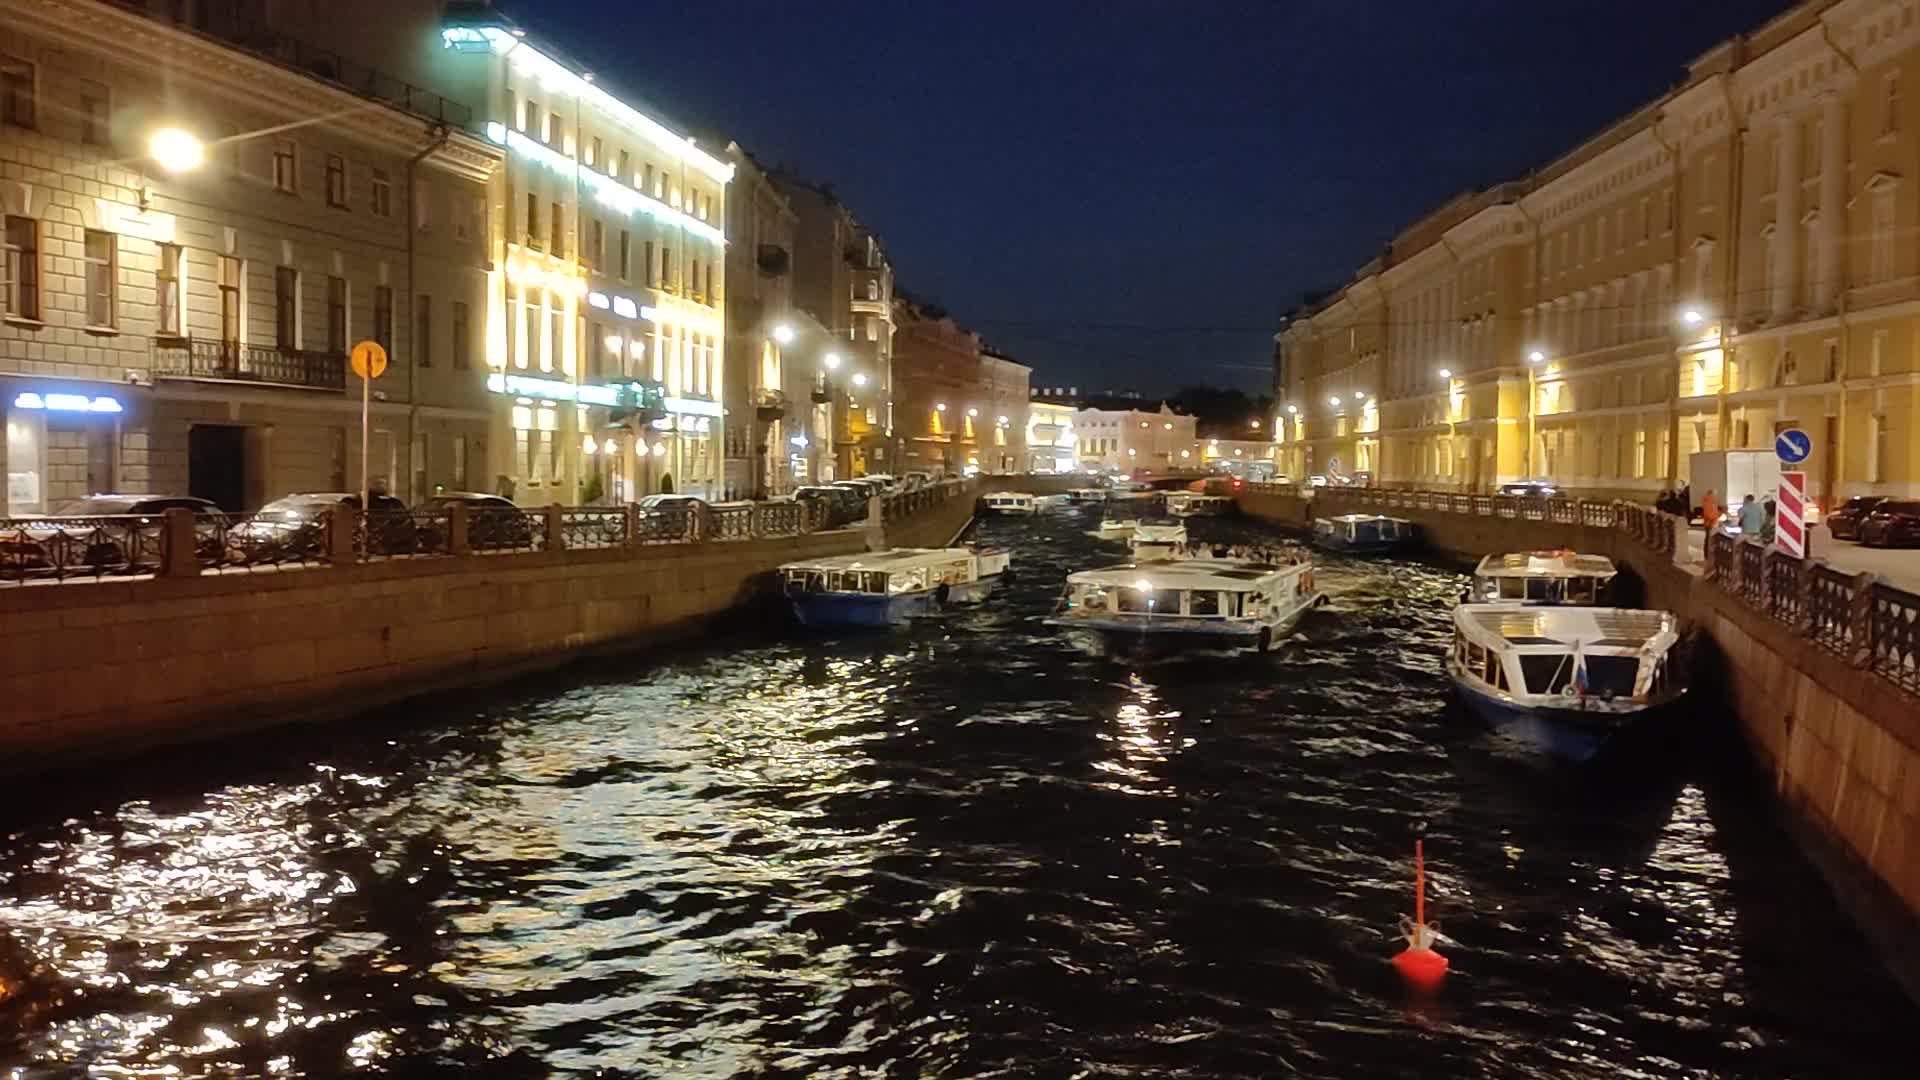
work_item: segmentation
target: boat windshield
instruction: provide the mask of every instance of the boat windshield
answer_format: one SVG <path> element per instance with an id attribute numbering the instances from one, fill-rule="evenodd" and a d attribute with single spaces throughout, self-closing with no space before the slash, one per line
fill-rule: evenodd
<path id="1" fill-rule="evenodd" d="M 1181 599 L 1182 590 L 1172 589 L 1152 589 L 1124 588 L 1119 590 L 1116 610 L 1125 613 L 1178 615 L 1182 610 Z"/>
<path id="2" fill-rule="evenodd" d="M 1561 577 L 1531 577 L 1503 576 L 1484 580 L 1482 594 L 1489 598 L 1547 603 L 1589 605 L 1598 602 L 1599 580 L 1589 576 L 1577 575 Z"/>
<path id="3" fill-rule="evenodd" d="M 1584 667 L 1586 692 L 1600 696 L 1631 696 L 1634 691 L 1640 658 L 1632 656 L 1590 655 L 1579 661 L 1570 653 L 1556 654 L 1521 654 L 1519 658 L 1528 693 L 1560 694 L 1576 684 L 1576 663 Z"/>

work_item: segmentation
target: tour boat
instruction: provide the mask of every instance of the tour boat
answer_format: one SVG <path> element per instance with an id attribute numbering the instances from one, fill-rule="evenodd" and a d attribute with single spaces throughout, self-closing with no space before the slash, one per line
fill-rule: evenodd
<path id="1" fill-rule="evenodd" d="M 1002 550 L 965 548 L 924 549 L 905 548 L 789 563 L 780 567 L 781 584 L 799 622 L 809 626 L 887 626 L 940 610 L 943 606 L 983 600 L 1009 566 L 1010 556 Z"/>
<path id="2" fill-rule="evenodd" d="M 1668 612 L 1600 607 L 1527 607 L 1506 603 L 1459 605 L 1454 612 L 1454 641 L 1445 666 L 1465 705 L 1503 737 L 1562 758 L 1586 762 L 1647 715 L 1680 699 L 1685 693 L 1684 677 L 1670 655 L 1678 640 L 1675 618 Z"/>
<path id="3" fill-rule="evenodd" d="M 1490 555 L 1483 559 L 1474 572 L 1472 584 L 1462 602 L 1478 604 L 1495 603 L 1550 605 L 1593 605 L 1598 603 L 1617 572 L 1612 560 L 1602 556 L 1563 551 L 1538 551 Z"/>
<path id="4" fill-rule="evenodd" d="M 1349 554 L 1379 554 L 1397 551 L 1410 546 L 1415 540 L 1416 526 L 1407 520 L 1374 514 L 1348 514 L 1314 520 L 1313 543 L 1324 550 Z"/>
<path id="5" fill-rule="evenodd" d="M 979 509 L 984 512 L 1002 514 L 1032 514 L 1038 511 L 1038 499 L 1033 494 L 1022 492 L 997 492 L 981 496 L 979 500 Z"/>
<path id="6" fill-rule="evenodd" d="M 1174 558 L 1185 549 L 1188 539 L 1186 527 L 1181 523 L 1161 524 L 1141 522 L 1136 524 L 1127 541 L 1131 554 L 1136 561 L 1161 561 Z"/>
<path id="7" fill-rule="evenodd" d="M 1107 517 L 1102 520 L 1092 534 L 1101 541 L 1124 542 L 1132 536 L 1138 523 L 1136 520 Z"/>
<path id="8" fill-rule="evenodd" d="M 1067 495 L 1069 503 L 1076 505 L 1097 505 L 1104 504 L 1107 498 L 1107 490 L 1100 488 L 1074 488 L 1068 490 Z"/>
<path id="9" fill-rule="evenodd" d="M 1193 559 L 1083 571 L 1068 575 L 1064 593 L 1047 622 L 1051 626 L 1098 634 L 1112 644 L 1184 644 L 1265 652 L 1292 631 L 1307 611 L 1327 601 L 1314 587 L 1312 564 L 1305 562 L 1281 564 L 1239 560 Z"/>
<path id="10" fill-rule="evenodd" d="M 1236 507 L 1233 498 L 1227 495 L 1175 491 L 1165 495 L 1167 511 L 1170 515 L 1178 517 L 1203 516 L 1217 516 L 1229 513 Z"/>

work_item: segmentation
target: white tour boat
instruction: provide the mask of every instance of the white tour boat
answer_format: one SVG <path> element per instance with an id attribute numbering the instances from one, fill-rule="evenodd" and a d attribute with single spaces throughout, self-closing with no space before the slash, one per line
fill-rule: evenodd
<path id="1" fill-rule="evenodd" d="M 1039 501 L 1033 494 L 1022 492 L 997 492 L 980 496 L 978 507 L 982 512 L 1002 514 L 1035 514 L 1039 507 Z"/>
<path id="2" fill-rule="evenodd" d="M 1161 561 L 1176 558 L 1186 547 L 1188 536 L 1185 525 L 1180 523 L 1162 524 L 1140 522 L 1135 524 L 1132 533 L 1127 540 L 1130 551 L 1136 562 Z"/>
<path id="3" fill-rule="evenodd" d="M 801 624 L 812 626 L 887 626 L 937 611 L 947 605 L 983 600 L 1007 569 L 1011 558 L 1005 551 L 967 548 L 923 549 L 905 548 L 787 563 L 778 570 L 783 590 Z"/>
<path id="4" fill-rule="evenodd" d="M 1506 603 L 1459 605 L 1454 612 L 1454 642 L 1445 667 L 1467 707 L 1503 736 L 1561 757 L 1579 761 L 1591 760 L 1608 742 L 1651 713 L 1680 699 L 1685 694 L 1684 673 L 1676 668 L 1672 652 L 1679 639 L 1674 616 L 1667 612 L 1599 607 L 1529 607 Z"/>
<path id="5" fill-rule="evenodd" d="M 1416 538 L 1416 526 L 1409 521 L 1384 515 L 1347 514 L 1314 520 L 1313 543 L 1324 550 L 1355 555 L 1390 553 L 1409 546 Z"/>
<path id="6" fill-rule="evenodd" d="M 1602 556 L 1563 551 L 1540 551 L 1489 555 L 1477 567 L 1464 602 L 1557 605 L 1596 605 L 1617 572 L 1612 561 Z"/>
<path id="7" fill-rule="evenodd" d="M 1074 488 L 1068 490 L 1067 495 L 1069 503 L 1076 505 L 1097 505 L 1104 504 L 1107 499 L 1107 490 L 1102 488 Z"/>
<path id="8" fill-rule="evenodd" d="M 1266 651 L 1292 631 L 1305 613 L 1326 600 L 1315 588 L 1311 563 L 1276 564 L 1238 560 L 1196 559 L 1082 571 L 1068 575 L 1065 591 L 1047 622 L 1056 627 L 1093 632 L 1115 643 L 1191 644 Z"/>
<path id="9" fill-rule="evenodd" d="M 1167 511 L 1170 515 L 1177 517 L 1206 516 L 1218 516 L 1230 513 L 1235 507 L 1235 500 L 1228 495 L 1175 491 L 1165 495 Z"/>
<path id="10" fill-rule="evenodd" d="M 1105 517 L 1093 531 L 1093 535 L 1101 541 L 1124 542 L 1131 538 L 1138 524 L 1136 519 Z"/>

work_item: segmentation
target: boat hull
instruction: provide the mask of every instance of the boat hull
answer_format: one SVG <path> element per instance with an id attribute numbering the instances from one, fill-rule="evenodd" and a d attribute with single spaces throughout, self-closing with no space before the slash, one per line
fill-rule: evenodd
<path id="1" fill-rule="evenodd" d="M 1489 691 L 1460 669 L 1456 660 L 1449 655 L 1446 670 L 1464 706 L 1504 740 L 1553 757 L 1574 762 L 1589 762 L 1636 731 L 1648 718 L 1671 705 L 1674 699 L 1633 706 L 1613 705 L 1606 708 L 1561 707 L 1522 703 Z"/>
<path id="2" fill-rule="evenodd" d="M 789 593 L 788 598 L 797 621 L 804 626 L 831 628 L 885 627 L 903 624 L 913 618 L 929 614 L 938 608 L 934 591 L 918 592 L 886 595 L 834 592 Z"/>

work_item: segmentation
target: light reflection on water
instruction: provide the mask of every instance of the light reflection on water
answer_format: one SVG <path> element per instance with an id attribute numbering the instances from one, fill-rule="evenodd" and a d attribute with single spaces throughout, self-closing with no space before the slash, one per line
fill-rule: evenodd
<path id="1" fill-rule="evenodd" d="M 91 1064 L 107 1075 L 393 1075 L 850 1076 L 1898 1076 L 1889 1040 L 1915 1021 L 1777 833 L 1762 794 L 1700 739 L 1600 773 L 1563 773 L 1504 756 L 1443 705 L 1439 657 L 1459 576 L 1420 564 L 1326 560 L 1318 576 L 1336 602 L 1269 657 L 1105 657 L 1040 626 L 1062 574 L 1094 557 L 1081 519 L 1049 513 L 992 527 L 1020 551 L 1022 577 L 991 605 L 890 636 L 773 638 L 583 669 L 552 681 L 381 713 L 353 731 L 279 733 L 128 767 L 78 784 L 15 794 L 0 859 L 0 1064 L 57 1072 Z M 1432 898 L 1456 972 L 1438 999 L 1411 1001 L 1384 967 L 1396 916 L 1410 909 L 1407 859 L 1413 822 L 1428 823 Z"/>

